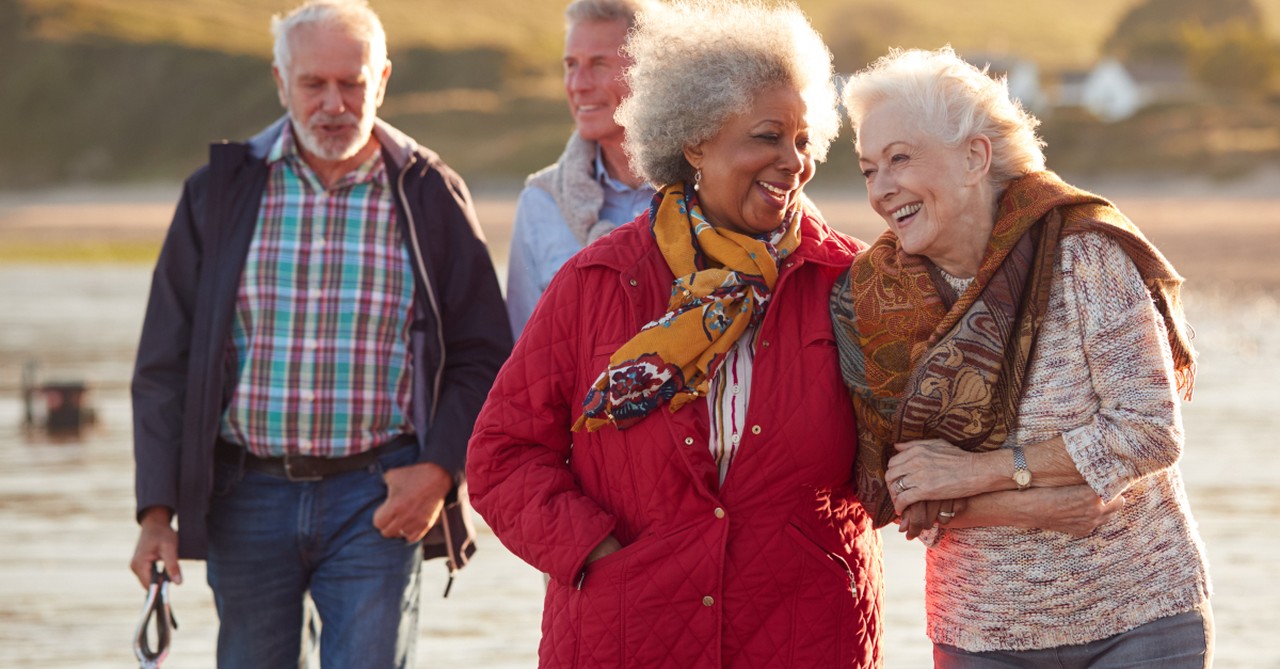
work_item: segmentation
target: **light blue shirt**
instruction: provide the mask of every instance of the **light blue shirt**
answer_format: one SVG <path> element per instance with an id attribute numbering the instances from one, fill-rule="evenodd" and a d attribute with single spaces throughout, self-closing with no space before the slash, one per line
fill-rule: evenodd
<path id="1" fill-rule="evenodd" d="M 584 247 L 569 228 L 551 194 L 540 188 L 526 186 L 519 196 L 513 229 L 509 257 L 506 300 L 508 313 L 514 337 L 518 339 L 541 296 L 561 266 Z M 611 177 L 606 170 L 598 145 L 595 159 L 596 177 L 603 188 L 604 199 L 599 218 L 620 225 L 631 221 L 648 208 L 656 190 L 647 184 L 633 188 Z"/>

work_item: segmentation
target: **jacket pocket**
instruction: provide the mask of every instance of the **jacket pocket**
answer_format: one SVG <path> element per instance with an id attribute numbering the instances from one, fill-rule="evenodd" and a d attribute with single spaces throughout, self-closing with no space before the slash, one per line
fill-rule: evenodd
<path id="1" fill-rule="evenodd" d="M 852 570 L 844 558 L 828 551 L 814 540 L 807 536 L 794 523 L 789 523 L 786 527 L 786 531 L 800 548 L 807 554 L 822 565 L 830 573 L 841 578 L 844 582 L 852 587 L 854 575 Z"/>
<path id="2" fill-rule="evenodd" d="M 229 495 L 243 478 L 244 469 L 242 464 L 235 464 L 226 462 L 216 461 L 214 469 L 212 497 L 219 498 Z"/>
<path id="3" fill-rule="evenodd" d="M 654 539 L 641 539 L 595 561 L 585 566 L 574 592 L 570 594 L 576 614 L 577 651 L 575 661 L 576 668 L 625 666 L 629 660 L 625 657 L 628 612 L 625 603 L 628 586 L 628 568 L 633 556 L 644 549 Z"/>
<path id="4" fill-rule="evenodd" d="M 800 553 L 794 582 L 795 600 L 790 666 L 800 667 L 821 666 L 860 666 L 853 654 L 854 640 L 861 630 L 856 608 L 857 586 L 854 573 L 844 558 L 827 550 L 790 522 L 784 529 Z"/>

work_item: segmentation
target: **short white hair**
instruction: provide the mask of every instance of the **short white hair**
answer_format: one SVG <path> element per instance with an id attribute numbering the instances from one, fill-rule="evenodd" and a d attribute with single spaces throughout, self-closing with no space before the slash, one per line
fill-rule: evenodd
<path id="1" fill-rule="evenodd" d="M 732 115 L 748 112 L 756 95 L 774 86 L 787 86 L 799 92 L 807 107 L 812 155 L 820 162 L 840 129 L 830 52 L 804 14 L 790 2 L 769 5 L 759 0 L 679 0 L 643 11 L 624 48 L 635 63 L 625 74 L 631 93 L 616 111 L 616 121 L 626 129 L 625 149 L 638 173 L 657 187 L 693 179 L 694 170 L 684 156 L 684 149 L 714 137 Z"/>
<path id="2" fill-rule="evenodd" d="M 287 72 L 291 59 L 290 36 L 295 28 L 305 25 L 323 25 L 344 27 L 352 36 L 365 42 L 369 48 L 369 62 L 376 71 L 380 71 L 387 58 L 386 34 L 378 16 L 365 0 L 309 0 L 286 14 L 277 14 L 272 17 L 271 28 L 274 39 L 273 53 L 274 65 L 283 72 Z"/>
<path id="3" fill-rule="evenodd" d="M 950 46 L 935 50 L 893 50 L 850 78 L 844 89 L 843 99 L 855 136 L 867 114 L 878 104 L 891 100 L 902 104 L 920 128 L 949 146 L 956 147 L 978 135 L 985 135 L 992 143 L 992 164 L 989 179 L 1000 191 L 1009 182 L 1031 172 L 1045 170 L 1044 143 L 1035 133 L 1040 121 L 1010 98 L 1005 77 L 995 78 L 960 58 Z"/>

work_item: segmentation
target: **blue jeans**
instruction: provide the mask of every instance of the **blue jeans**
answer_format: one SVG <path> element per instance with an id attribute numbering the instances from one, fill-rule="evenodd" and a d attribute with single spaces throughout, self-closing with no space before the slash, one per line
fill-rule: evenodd
<path id="1" fill-rule="evenodd" d="M 1206 669 L 1212 666 L 1213 638 L 1213 619 L 1209 603 L 1205 602 L 1200 608 L 1153 621 L 1117 635 L 1089 643 L 1038 650 L 971 652 L 943 644 L 934 644 L 934 666 L 938 669 L 997 669 L 1010 668 L 1101 669 L 1147 667 L 1153 669 Z"/>
<path id="2" fill-rule="evenodd" d="M 382 537 L 373 524 L 373 514 L 386 497 L 383 471 L 415 462 L 415 448 L 404 448 L 387 454 L 367 469 L 349 472 L 313 482 L 297 482 L 219 462 L 215 476 L 215 493 L 209 516 L 210 544 L 207 573 L 219 616 L 218 667 L 225 669 L 296 667 L 311 649 L 303 647 L 304 601 L 309 592 L 321 624 L 319 643 L 322 668 L 402 669 L 412 664 L 418 619 L 420 544 Z"/>

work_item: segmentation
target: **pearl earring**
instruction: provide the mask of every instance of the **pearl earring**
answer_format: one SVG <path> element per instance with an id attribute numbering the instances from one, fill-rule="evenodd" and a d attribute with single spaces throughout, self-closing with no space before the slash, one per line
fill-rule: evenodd
<path id="1" fill-rule="evenodd" d="M 700 184 L 702 177 L 702 173 L 700 168 L 696 170 L 694 177 L 694 182 L 693 187 L 695 191 L 700 191 Z"/>

